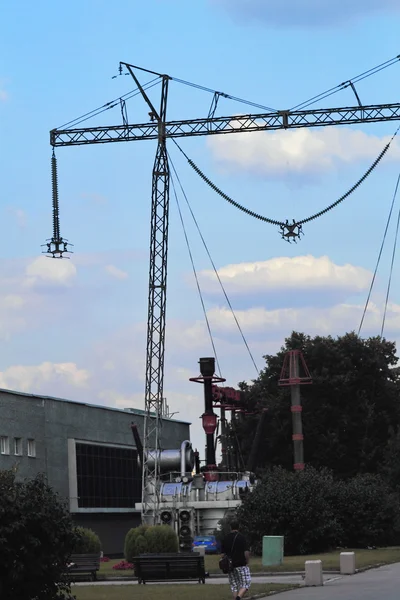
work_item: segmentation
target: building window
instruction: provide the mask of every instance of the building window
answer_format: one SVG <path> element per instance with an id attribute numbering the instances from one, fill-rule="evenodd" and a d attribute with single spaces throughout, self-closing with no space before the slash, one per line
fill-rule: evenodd
<path id="1" fill-rule="evenodd" d="M 21 456 L 22 454 L 22 438 L 14 438 L 14 454 L 17 456 Z"/>
<path id="2" fill-rule="evenodd" d="M 0 439 L 0 451 L 2 455 L 9 455 L 10 451 L 9 437 L 5 436 L 1 436 Z"/>
<path id="3" fill-rule="evenodd" d="M 28 439 L 27 442 L 27 451 L 28 457 L 32 457 L 32 458 L 36 457 L 36 443 L 34 439 Z"/>
<path id="4" fill-rule="evenodd" d="M 141 502 L 141 471 L 138 466 L 136 450 L 124 448 L 77 443 L 76 448 L 78 495 L 78 508 L 134 508 L 135 503 Z"/>

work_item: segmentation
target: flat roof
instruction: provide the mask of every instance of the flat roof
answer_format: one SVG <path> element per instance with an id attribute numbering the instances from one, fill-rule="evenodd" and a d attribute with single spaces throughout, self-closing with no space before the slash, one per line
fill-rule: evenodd
<path id="1" fill-rule="evenodd" d="M 36 398 L 44 400 L 48 400 L 67 403 L 92 408 L 100 409 L 117 412 L 129 415 L 143 416 L 145 415 L 145 411 L 141 409 L 131 408 L 124 409 L 95 404 L 50 396 L 43 395 L 23 392 L 8 389 L 0 388 L 0 393 L 10 394 L 30 398 Z M 173 418 L 169 418 L 164 416 L 162 420 L 191 425 L 191 422 L 189 422 Z M 154 416 L 156 413 L 150 413 Z"/>

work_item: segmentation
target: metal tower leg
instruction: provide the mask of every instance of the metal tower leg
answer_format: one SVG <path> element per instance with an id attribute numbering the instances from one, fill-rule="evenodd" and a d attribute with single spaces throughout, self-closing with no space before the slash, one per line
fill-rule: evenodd
<path id="1" fill-rule="evenodd" d="M 159 134 L 158 145 L 153 169 L 150 253 L 148 316 L 147 336 L 145 404 L 143 470 L 142 507 L 142 523 L 154 524 L 158 522 L 160 499 L 160 464 L 164 367 L 166 302 L 169 199 L 169 169 L 164 130 L 168 85 L 168 78 L 163 78 L 161 104 L 159 120 Z"/>

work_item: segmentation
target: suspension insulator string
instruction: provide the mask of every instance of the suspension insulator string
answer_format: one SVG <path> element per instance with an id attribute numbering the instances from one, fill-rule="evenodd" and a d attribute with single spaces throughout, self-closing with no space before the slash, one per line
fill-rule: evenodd
<path id="1" fill-rule="evenodd" d="M 52 238 L 46 240 L 46 243 L 41 246 L 47 248 L 42 252 L 51 258 L 69 258 L 66 254 L 73 253 L 67 246 L 72 246 L 67 239 L 63 239 L 60 234 L 59 209 L 58 179 L 57 168 L 57 159 L 55 154 L 55 150 L 53 145 L 51 160 L 52 201 L 53 233 Z"/>
<path id="2" fill-rule="evenodd" d="M 58 181 L 57 166 L 57 160 L 55 154 L 54 147 L 53 149 L 51 163 L 52 190 L 52 198 L 53 220 L 53 238 L 57 241 L 60 237 L 59 211 Z"/>
<path id="3" fill-rule="evenodd" d="M 303 233 L 302 226 L 326 214 L 345 200 L 363 183 L 379 164 L 390 148 L 393 141 L 400 130 L 400 125 L 389 141 L 382 150 L 374 162 L 359 180 L 344 194 L 334 202 L 320 211 L 306 218 L 299 220 L 294 220 L 290 224 L 288 220 L 284 221 L 279 221 L 259 214 L 238 203 L 225 193 L 207 177 L 203 171 L 192 161 L 178 144 L 174 138 L 173 141 L 182 154 L 183 154 L 191 167 L 210 188 L 232 205 L 241 211 L 252 217 L 262 221 L 279 227 L 282 238 L 288 241 L 296 241 Z"/>

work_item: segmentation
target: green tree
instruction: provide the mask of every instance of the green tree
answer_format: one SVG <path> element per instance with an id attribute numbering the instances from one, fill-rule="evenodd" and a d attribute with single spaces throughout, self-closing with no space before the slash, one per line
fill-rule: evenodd
<path id="1" fill-rule="evenodd" d="M 31 480 L 17 481 L 15 470 L 0 471 L 0 600 L 56 600 L 71 598 L 69 583 L 61 583 L 65 577 L 65 568 L 76 541 L 73 523 L 66 506 L 59 497 L 47 484 L 44 477 L 40 475 Z"/>
<path id="2" fill-rule="evenodd" d="M 326 550 L 335 546 L 342 535 L 341 525 L 335 511 L 334 490 L 335 484 L 332 475 L 326 471 L 319 472 L 311 467 L 300 473 L 289 472 L 280 467 L 273 467 L 258 484 L 253 492 L 245 497 L 236 514 L 253 550 L 256 554 L 261 554 L 262 536 L 284 536 L 285 554 L 304 554 Z"/>
<path id="3" fill-rule="evenodd" d="M 318 468 L 327 467 L 339 476 L 350 477 L 358 473 L 378 472 L 384 463 L 391 429 L 395 431 L 400 424 L 399 398 L 400 394 L 400 377 L 397 369 L 393 368 L 397 361 L 395 344 L 378 337 L 363 340 L 353 332 L 337 338 L 319 336 L 312 338 L 304 334 L 293 332 L 277 354 L 265 356 L 266 366 L 251 386 L 241 384 L 250 410 L 261 404 L 268 409 L 258 456 L 258 466 L 262 469 L 277 464 L 291 470 L 293 461 L 291 435 L 290 388 L 278 386 L 285 353 L 289 350 L 298 349 L 302 351 L 313 380 L 312 385 L 303 385 L 301 389 L 302 397 L 305 462 Z M 259 416 L 250 416 L 236 422 L 236 429 L 244 461 L 248 458 Z"/>

